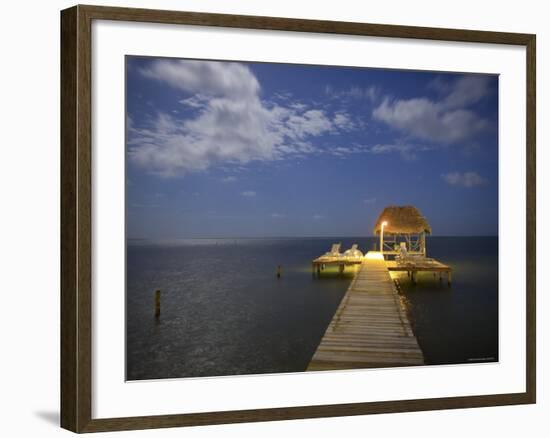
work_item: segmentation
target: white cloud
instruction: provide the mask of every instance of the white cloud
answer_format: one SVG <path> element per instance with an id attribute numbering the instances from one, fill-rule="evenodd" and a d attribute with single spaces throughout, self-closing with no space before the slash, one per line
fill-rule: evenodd
<path id="1" fill-rule="evenodd" d="M 298 113 L 291 114 L 286 118 L 283 119 L 283 126 L 279 126 L 280 131 L 291 138 L 302 139 L 309 135 L 315 136 L 331 130 L 333 125 L 323 110 L 308 110 L 300 114 Z"/>
<path id="2" fill-rule="evenodd" d="M 476 103 L 489 94 L 489 81 L 488 76 L 468 75 L 462 77 L 456 81 L 450 89 L 450 92 L 445 99 L 443 105 L 448 109 L 468 106 Z"/>
<path id="3" fill-rule="evenodd" d="M 352 120 L 350 116 L 347 112 L 346 112 L 341 111 L 336 113 L 333 120 L 333 124 L 339 129 L 347 131 L 352 130 L 355 128 L 355 124 Z"/>
<path id="4" fill-rule="evenodd" d="M 204 108 L 207 106 L 208 98 L 199 94 L 196 94 L 196 95 L 183 99 L 180 100 L 179 103 L 185 106 L 187 106 L 191 108 Z"/>
<path id="5" fill-rule="evenodd" d="M 260 88 L 258 81 L 248 68 L 241 64 L 237 63 L 206 61 L 168 60 L 157 60 L 152 63 L 149 68 L 142 69 L 141 73 L 146 77 L 167 83 L 173 87 L 191 93 L 207 93 L 213 96 L 233 96 L 237 97 L 256 96 Z"/>
<path id="6" fill-rule="evenodd" d="M 470 172 L 459 173 L 461 172 L 452 172 L 441 175 L 445 182 L 451 185 L 465 187 L 470 188 L 486 184 L 487 180 L 475 172 Z"/>
<path id="7" fill-rule="evenodd" d="M 280 218 L 284 218 L 285 216 L 284 214 L 278 213 L 272 213 L 271 216 L 272 218 L 276 218 L 276 219 Z"/>
<path id="8" fill-rule="evenodd" d="M 355 149 L 352 145 L 352 147 L 344 146 L 333 146 L 326 151 L 332 155 L 340 157 L 344 157 L 351 154 L 357 153 L 356 147 Z"/>
<path id="9" fill-rule="evenodd" d="M 368 198 L 363 200 L 363 202 L 366 204 L 372 204 L 376 202 L 377 198 Z"/>
<path id="10" fill-rule="evenodd" d="M 287 101 L 291 99 L 294 96 L 288 91 L 280 91 L 274 93 L 274 98 L 278 99 L 279 100 Z"/>
<path id="11" fill-rule="evenodd" d="M 320 214 L 315 214 L 311 217 L 315 220 L 320 220 L 324 219 L 324 216 Z"/>
<path id="12" fill-rule="evenodd" d="M 299 111 L 303 111 L 307 109 L 308 107 L 309 106 L 305 104 L 300 102 L 295 102 L 288 105 L 292 108 Z"/>
<path id="13" fill-rule="evenodd" d="M 423 152 L 435 149 L 433 146 L 422 145 L 410 143 L 389 143 L 387 144 L 377 144 L 370 146 L 362 146 L 361 149 L 362 152 L 367 152 L 376 155 L 391 153 L 399 153 L 402 159 L 407 160 L 412 160 L 416 159 L 419 152 Z"/>
<path id="14" fill-rule="evenodd" d="M 488 81 L 487 77 L 477 76 L 464 76 L 452 84 L 446 91 L 446 95 L 441 101 L 434 101 L 424 97 L 402 100 L 393 100 L 387 97 L 383 101 L 373 112 L 373 117 L 406 134 L 418 139 L 447 144 L 459 142 L 470 138 L 488 127 L 488 121 L 484 119 L 467 107 L 479 101 L 489 93 Z M 437 86 L 443 91 L 443 86 L 440 80 Z"/>
<path id="15" fill-rule="evenodd" d="M 366 87 L 366 88 L 356 86 L 352 86 L 346 89 L 336 89 L 329 85 L 325 86 L 325 94 L 334 99 L 342 100 L 361 99 L 365 99 L 374 102 L 378 97 L 380 93 L 379 89 L 375 86 Z"/>
<path id="16" fill-rule="evenodd" d="M 237 178 L 234 176 L 227 176 L 221 179 L 221 181 L 225 183 L 229 183 L 237 181 Z"/>
<path id="17" fill-rule="evenodd" d="M 396 152 L 400 153 L 401 157 L 408 160 L 416 158 L 416 153 L 422 151 L 433 149 L 433 147 L 430 147 L 413 144 L 395 143 L 397 144 L 386 144 L 364 145 L 353 144 L 348 146 L 332 146 L 326 149 L 325 152 L 338 157 L 345 157 L 354 154 L 371 154 L 376 155 Z"/>
<path id="18" fill-rule="evenodd" d="M 246 191 L 241 192 L 241 195 L 245 197 L 254 197 L 258 194 L 254 191 L 250 190 Z"/>
<path id="19" fill-rule="evenodd" d="M 377 154 L 382 154 L 394 152 L 401 152 L 408 151 L 412 148 L 410 146 L 401 144 L 377 144 L 372 146 L 368 149 L 370 153 Z"/>
<path id="20" fill-rule="evenodd" d="M 132 162 L 152 173 L 167 177 L 184 175 L 190 172 L 204 170 L 216 163 L 231 164 L 245 164 L 254 160 L 277 160 L 288 156 L 308 154 L 315 151 L 310 142 L 312 138 L 337 130 L 349 129 L 350 123 L 345 113 L 332 117 L 323 110 L 310 108 L 298 102 L 288 102 L 281 104 L 263 102 L 260 97 L 260 84 L 250 69 L 242 64 L 227 62 L 158 60 L 140 72 L 146 77 L 166 84 L 180 91 L 191 95 L 179 100 L 195 113 L 183 120 L 161 111 L 146 126 L 136 127 L 134 123 L 128 125 L 129 142 L 129 157 Z"/>
<path id="21" fill-rule="evenodd" d="M 442 76 L 438 76 L 435 78 L 427 84 L 427 88 L 431 90 L 433 90 L 441 94 L 445 94 L 448 93 L 451 87 L 451 83 L 447 80 L 443 79 L 443 77 Z"/>

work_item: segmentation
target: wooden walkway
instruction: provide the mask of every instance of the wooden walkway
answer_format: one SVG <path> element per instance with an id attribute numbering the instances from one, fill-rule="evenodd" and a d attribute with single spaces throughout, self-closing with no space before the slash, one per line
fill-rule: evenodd
<path id="1" fill-rule="evenodd" d="M 385 262 L 378 253 L 370 253 L 362 263 L 356 276 L 344 296 L 307 369 L 309 371 L 379 367 L 411 366 L 424 364 L 423 354 L 413 333 L 405 312 L 402 306 Z"/>

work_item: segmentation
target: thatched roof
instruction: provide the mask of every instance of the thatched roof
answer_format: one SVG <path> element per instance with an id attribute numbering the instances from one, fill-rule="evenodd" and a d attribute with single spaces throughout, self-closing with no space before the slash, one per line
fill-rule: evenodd
<path id="1" fill-rule="evenodd" d="M 382 222 L 386 221 L 387 225 L 384 228 L 384 233 L 402 234 L 417 233 L 425 232 L 431 234 L 432 231 L 430 226 L 426 219 L 415 206 L 389 206 L 384 208 L 377 220 L 374 229 L 374 234 L 379 234 L 380 232 Z"/>

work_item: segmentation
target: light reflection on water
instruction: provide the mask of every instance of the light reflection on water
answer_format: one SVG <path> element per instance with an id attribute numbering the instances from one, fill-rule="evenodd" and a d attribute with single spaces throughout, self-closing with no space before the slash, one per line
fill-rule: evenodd
<path id="1" fill-rule="evenodd" d="M 373 247 L 375 238 L 317 238 L 313 239 L 194 239 L 166 242 L 131 241 L 127 253 L 127 376 L 129 380 L 175 377 L 294 372 L 305 369 L 354 274 L 350 267 L 342 277 L 334 268 L 328 267 L 319 278 L 312 275 L 311 261 L 329 249 L 332 243 L 341 241 L 343 250 L 355 243 L 365 252 Z M 419 286 L 412 286 L 405 276 L 401 281 L 404 300 L 422 348 L 430 364 L 464 362 L 473 357 L 497 357 L 498 321 L 497 309 L 498 299 L 497 238 L 431 238 L 428 242 L 429 255 L 453 266 L 453 287 L 442 286 L 427 274 L 419 276 Z M 153 317 L 153 290 L 162 289 L 162 313 L 158 323 Z M 276 278 L 277 265 L 282 265 L 282 278 Z"/>

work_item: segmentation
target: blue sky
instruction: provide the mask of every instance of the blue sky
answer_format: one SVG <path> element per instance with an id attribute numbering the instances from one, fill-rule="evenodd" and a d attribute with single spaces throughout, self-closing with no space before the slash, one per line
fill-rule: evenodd
<path id="1" fill-rule="evenodd" d="M 441 73 L 340 67 L 127 57 L 127 196 L 127 237 L 161 239 L 203 237 L 328 236 L 370 236 L 378 214 L 387 205 L 416 205 L 428 219 L 435 235 L 498 235 L 498 77 L 490 75 Z"/>

